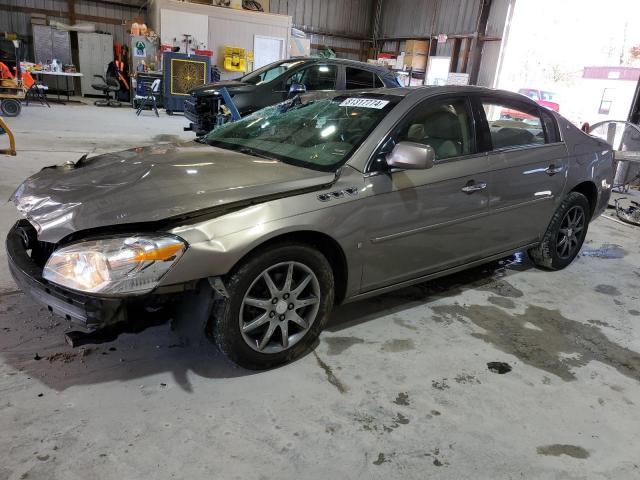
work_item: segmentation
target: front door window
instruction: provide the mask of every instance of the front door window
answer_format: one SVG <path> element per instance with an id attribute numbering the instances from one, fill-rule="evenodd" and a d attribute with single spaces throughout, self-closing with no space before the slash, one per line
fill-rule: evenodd
<path id="1" fill-rule="evenodd" d="M 411 114 L 409 119 L 400 130 L 396 137 L 396 141 L 408 141 L 420 143 L 431 146 L 434 150 L 436 155 L 436 160 L 440 160 L 470 154 L 473 150 L 473 145 L 470 119 L 465 100 L 461 99 L 445 103 L 429 104 L 419 108 Z"/>
<path id="2" fill-rule="evenodd" d="M 335 90 L 336 86 L 337 70 L 337 66 L 328 64 L 317 64 L 306 67 L 300 70 L 289 77 L 286 83 L 286 90 L 288 91 L 292 84 L 296 83 L 305 85 L 307 91 L 328 90 Z"/>

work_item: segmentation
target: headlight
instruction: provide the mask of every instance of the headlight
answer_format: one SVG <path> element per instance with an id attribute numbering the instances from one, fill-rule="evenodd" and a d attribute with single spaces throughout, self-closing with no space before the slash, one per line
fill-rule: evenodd
<path id="1" fill-rule="evenodd" d="M 180 257 L 186 248 L 186 243 L 175 237 L 156 235 L 143 236 L 120 237 L 83 242 L 58 249 L 51 255 L 44 268 L 43 277 L 51 282 L 80 291 L 115 295 L 120 294 L 141 294 L 152 290 L 163 276 Z"/>

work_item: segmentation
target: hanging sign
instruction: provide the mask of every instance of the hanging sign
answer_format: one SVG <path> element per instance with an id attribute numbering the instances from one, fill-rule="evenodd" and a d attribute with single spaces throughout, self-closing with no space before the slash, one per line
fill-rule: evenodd
<path id="1" fill-rule="evenodd" d="M 137 57 L 146 57 L 146 46 L 144 42 L 140 40 L 138 40 L 135 44 L 134 52 L 134 56 Z"/>

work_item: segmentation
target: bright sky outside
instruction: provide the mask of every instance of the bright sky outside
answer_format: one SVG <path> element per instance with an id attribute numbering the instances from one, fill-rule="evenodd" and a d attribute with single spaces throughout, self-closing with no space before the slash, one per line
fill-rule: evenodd
<path id="1" fill-rule="evenodd" d="M 617 115 L 622 115 L 623 105 L 627 97 L 633 94 L 633 89 L 626 86 L 634 82 L 609 82 L 596 87 L 594 81 L 587 87 L 582 76 L 584 66 L 627 66 L 640 67 L 640 31 L 635 22 L 640 16 L 640 0 L 522 0 L 516 0 L 499 80 L 498 87 L 516 91 L 520 88 L 536 88 L 550 90 L 558 93 L 558 102 L 561 106 L 561 112 L 577 122 L 601 120 L 598 109 L 605 87 L 615 87 Z M 585 95 L 598 98 L 586 106 L 584 100 Z M 631 53 L 634 46 L 638 47 L 635 58 Z"/>

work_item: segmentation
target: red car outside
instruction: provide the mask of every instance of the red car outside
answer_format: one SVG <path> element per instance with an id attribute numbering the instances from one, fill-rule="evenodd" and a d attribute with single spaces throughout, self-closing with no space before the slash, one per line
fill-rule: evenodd
<path id="1" fill-rule="evenodd" d="M 555 101 L 557 98 L 557 94 L 553 92 L 530 88 L 521 88 L 517 92 L 530 98 L 539 104 L 554 111 L 559 112 L 560 105 Z M 526 120 L 530 117 L 524 113 L 508 109 L 503 109 L 501 113 L 501 118 L 508 119 Z"/>

